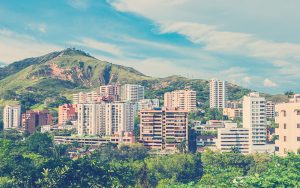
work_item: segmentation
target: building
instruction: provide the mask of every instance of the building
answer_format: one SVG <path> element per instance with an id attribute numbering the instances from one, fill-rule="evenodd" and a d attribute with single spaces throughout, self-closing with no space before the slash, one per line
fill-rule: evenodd
<path id="1" fill-rule="evenodd" d="M 223 108 L 223 116 L 227 116 L 229 118 L 227 119 L 233 120 L 237 118 L 241 118 L 243 113 L 243 109 L 241 108 Z"/>
<path id="2" fill-rule="evenodd" d="M 250 93 L 248 96 L 244 96 L 243 101 L 243 127 L 249 129 L 250 131 L 251 138 L 250 140 L 253 146 L 258 145 L 265 145 L 266 143 L 266 133 L 267 133 L 266 129 L 267 125 L 266 112 L 266 101 L 264 97 L 260 97 L 259 93 L 255 92 L 254 93 Z"/>
<path id="3" fill-rule="evenodd" d="M 97 102 L 101 102 L 102 97 L 100 95 L 97 91 L 93 91 L 89 92 L 81 92 L 74 94 L 73 95 L 73 103 L 75 104 L 90 103 Z"/>
<path id="4" fill-rule="evenodd" d="M 124 84 L 126 85 L 121 86 L 121 99 L 122 101 L 126 101 L 137 102 L 143 99 L 144 99 L 144 86 L 138 85 L 128 84 Z"/>
<path id="5" fill-rule="evenodd" d="M 231 108 L 236 109 L 241 107 L 241 102 L 239 101 L 226 101 L 225 109 L 226 108 Z"/>
<path id="6" fill-rule="evenodd" d="M 100 96 L 108 98 L 112 98 L 113 101 L 118 101 L 120 100 L 121 90 L 121 85 L 119 84 L 113 84 L 115 85 L 110 85 L 100 86 L 99 91 Z"/>
<path id="7" fill-rule="evenodd" d="M 3 117 L 4 129 L 15 129 L 20 128 L 21 122 L 21 106 L 19 105 L 6 105 L 3 110 Z"/>
<path id="8" fill-rule="evenodd" d="M 296 94 L 294 98 L 289 101 L 291 102 L 278 104 L 275 106 L 276 112 L 275 122 L 278 124 L 278 128 L 275 129 L 275 134 L 279 136 L 278 140 L 275 141 L 276 149 L 276 153 L 280 155 L 286 155 L 288 151 L 289 152 L 293 152 L 296 153 L 299 151 L 300 145 L 300 94 Z"/>
<path id="9" fill-rule="evenodd" d="M 164 93 L 164 106 L 167 108 L 177 108 L 180 110 L 184 110 L 189 112 L 191 111 L 195 111 L 196 109 L 196 91 L 190 90 L 176 90 L 176 91 Z"/>
<path id="10" fill-rule="evenodd" d="M 55 143 L 60 144 L 67 144 L 78 143 L 78 145 L 83 146 L 87 145 L 88 146 L 97 146 L 97 147 L 108 143 L 123 144 L 131 144 L 135 143 L 135 137 L 134 137 L 132 132 L 124 132 L 121 134 L 117 134 L 110 136 L 99 137 L 97 136 L 82 136 L 78 135 L 66 136 L 54 136 L 54 139 Z"/>
<path id="11" fill-rule="evenodd" d="M 22 129 L 25 131 L 27 131 L 32 134 L 33 133 L 35 132 L 37 126 L 51 125 L 52 123 L 52 115 L 47 110 L 39 111 L 35 111 L 29 110 L 22 114 Z"/>
<path id="12" fill-rule="evenodd" d="M 210 147 L 215 147 L 216 145 L 216 137 L 217 139 L 216 135 L 197 135 L 196 142 L 197 148 Z"/>
<path id="13" fill-rule="evenodd" d="M 137 110 L 139 111 L 143 110 L 148 109 L 158 108 L 159 106 L 159 99 L 142 99 L 144 100 L 140 100 L 138 103 Z"/>
<path id="14" fill-rule="evenodd" d="M 188 145 L 188 112 L 183 110 L 170 109 L 164 108 L 159 109 L 149 110 L 142 110 L 140 113 L 140 142 L 144 144 L 145 147 L 152 149 L 170 151 L 177 151 L 179 144 L 185 143 L 186 149 Z"/>
<path id="15" fill-rule="evenodd" d="M 58 124 L 61 125 L 62 125 L 69 121 L 76 121 L 77 119 L 77 115 L 78 113 L 77 108 L 77 104 L 65 104 L 60 106 L 59 105 L 58 112 Z"/>
<path id="16" fill-rule="evenodd" d="M 210 108 L 222 109 L 226 107 L 227 95 L 227 82 L 225 81 L 217 80 L 213 79 L 211 80 L 210 81 Z"/>
<path id="17" fill-rule="evenodd" d="M 266 115 L 267 119 L 273 119 L 275 116 L 275 103 L 271 101 L 267 101 L 266 104 Z"/>
<path id="18" fill-rule="evenodd" d="M 133 130 L 134 122 L 134 107 L 132 103 L 126 102 L 115 102 L 111 103 L 96 103 L 78 104 L 78 135 L 111 135 L 122 132 L 127 132 Z"/>
<path id="19" fill-rule="evenodd" d="M 218 136 L 216 140 L 216 148 L 222 152 L 230 152 L 234 150 L 236 150 L 244 154 L 249 154 L 251 151 L 250 137 L 250 133 L 249 129 L 245 128 L 237 128 L 237 124 L 235 123 L 226 123 L 225 128 L 220 128 L 218 131 Z"/>

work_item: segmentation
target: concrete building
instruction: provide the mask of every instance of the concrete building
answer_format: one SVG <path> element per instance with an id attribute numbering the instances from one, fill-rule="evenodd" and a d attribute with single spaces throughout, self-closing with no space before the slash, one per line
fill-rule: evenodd
<path id="1" fill-rule="evenodd" d="M 164 106 L 167 108 L 177 108 L 180 110 L 184 110 L 189 112 L 191 111 L 195 111 L 196 109 L 196 91 L 190 90 L 176 90 L 176 91 L 164 93 Z"/>
<path id="2" fill-rule="evenodd" d="M 61 125 L 62 125 L 69 121 L 73 121 L 77 120 L 77 115 L 78 113 L 77 108 L 77 104 L 65 104 L 60 106 L 59 105 L 58 112 L 58 124 Z"/>
<path id="3" fill-rule="evenodd" d="M 236 109 L 241 107 L 242 105 L 240 101 L 226 101 L 226 103 L 225 108 L 229 108 Z"/>
<path id="4" fill-rule="evenodd" d="M 32 132 L 33 134 L 38 126 L 51 125 L 52 123 L 52 115 L 46 110 L 39 111 L 35 111 L 29 110 L 22 114 L 22 129 L 25 131 L 27 131 L 32 134 Z"/>
<path id="5" fill-rule="evenodd" d="M 249 129 L 245 128 L 237 128 L 237 124 L 235 123 L 226 123 L 224 128 L 222 128 L 218 129 L 218 136 L 216 140 L 216 148 L 222 152 L 230 152 L 234 149 L 235 149 L 244 154 L 249 154 L 251 151 L 250 137 L 250 133 Z"/>
<path id="6" fill-rule="evenodd" d="M 186 111 L 173 109 L 161 108 L 162 109 L 148 110 L 142 110 L 140 113 L 140 141 L 145 146 L 151 149 L 171 151 L 177 151 L 177 147 L 180 143 L 185 142 L 187 148 L 188 140 L 188 112 Z"/>
<path id="7" fill-rule="evenodd" d="M 134 122 L 134 108 L 132 103 L 126 102 L 115 102 L 111 103 L 100 103 L 78 104 L 78 135 L 111 135 L 122 132 L 131 131 L 133 130 Z"/>
<path id="8" fill-rule="evenodd" d="M 3 110 L 3 117 L 4 129 L 15 129 L 20 128 L 21 122 L 21 106 L 19 105 L 6 105 Z"/>
<path id="9" fill-rule="evenodd" d="M 148 109 L 158 108 L 159 106 L 159 99 L 142 99 L 144 100 L 140 100 L 137 105 L 137 110 L 139 111 L 147 109 L 150 110 Z"/>
<path id="10" fill-rule="evenodd" d="M 275 108 L 276 110 L 276 115 L 275 120 L 279 127 L 275 129 L 275 134 L 279 136 L 279 139 L 275 141 L 276 149 L 276 153 L 280 155 L 286 155 L 288 151 L 289 152 L 292 152 L 297 153 L 299 148 L 300 148 L 300 94 L 296 94 L 294 98 L 289 101 L 291 102 L 285 103 L 277 104 Z"/>
<path id="11" fill-rule="evenodd" d="M 76 104 L 90 103 L 97 102 L 101 102 L 102 97 L 100 95 L 97 91 L 93 91 L 89 92 L 81 92 L 74 94 L 73 95 L 73 103 Z"/>
<path id="12" fill-rule="evenodd" d="M 248 96 L 244 96 L 243 101 L 243 127 L 249 129 L 251 138 L 250 141 L 253 146 L 258 145 L 265 145 L 266 143 L 266 135 L 267 133 L 266 128 L 267 124 L 266 113 L 266 101 L 264 97 L 260 97 L 259 93 L 255 92 L 254 93 L 250 93 Z"/>
<path id="13" fill-rule="evenodd" d="M 223 108 L 223 116 L 227 116 L 230 120 L 233 120 L 237 118 L 241 118 L 243 113 L 243 109 L 241 108 Z"/>
<path id="14" fill-rule="evenodd" d="M 217 80 L 213 79 L 211 80 L 210 81 L 210 108 L 222 109 L 226 107 L 227 95 L 227 82 L 225 81 Z"/>
<path id="15" fill-rule="evenodd" d="M 271 101 L 267 101 L 266 104 L 266 115 L 267 119 L 273 119 L 275 116 L 275 103 Z"/>
<path id="16" fill-rule="evenodd" d="M 99 91 L 100 96 L 110 98 L 114 99 L 112 100 L 114 101 L 118 101 L 120 100 L 121 90 L 121 85 L 119 84 L 113 84 L 115 85 L 110 85 L 100 86 Z"/>
<path id="17" fill-rule="evenodd" d="M 126 85 L 121 86 L 121 99 L 122 101 L 126 101 L 137 102 L 143 99 L 144 99 L 144 86 L 138 85 L 128 84 L 124 84 Z"/>

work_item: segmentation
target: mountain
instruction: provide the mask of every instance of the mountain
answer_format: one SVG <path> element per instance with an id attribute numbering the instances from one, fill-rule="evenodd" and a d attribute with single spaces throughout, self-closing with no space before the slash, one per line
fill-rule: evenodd
<path id="1" fill-rule="evenodd" d="M 83 90 L 93 89 L 101 85 L 119 82 L 120 83 L 132 83 L 141 84 L 146 87 L 146 97 L 153 98 L 162 98 L 164 92 L 171 91 L 177 89 L 191 88 L 197 91 L 197 98 L 203 101 L 207 101 L 209 92 L 208 81 L 199 79 L 190 79 L 178 76 L 172 76 L 164 78 L 155 78 L 147 76 L 136 70 L 130 67 L 122 66 L 99 60 L 80 50 L 69 48 L 59 52 L 53 52 L 43 56 L 34 58 L 30 58 L 15 62 L 0 69 L 0 97 L 3 101 L 16 99 L 22 101 L 29 107 L 37 103 L 42 103 L 47 98 L 53 98 L 61 95 L 65 96 L 69 96 L 73 93 Z M 238 99 L 250 91 L 249 89 L 245 89 L 230 83 L 229 90 L 229 99 Z"/>

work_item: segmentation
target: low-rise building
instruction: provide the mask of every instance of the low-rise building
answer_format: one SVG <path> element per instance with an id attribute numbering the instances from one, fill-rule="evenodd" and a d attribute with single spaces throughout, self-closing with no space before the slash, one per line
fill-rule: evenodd
<path id="1" fill-rule="evenodd" d="M 241 108 L 224 108 L 223 111 L 223 116 L 227 116 L 229 118 L 227 119 L 233 120 L 237 118 L 241 118 L 242 117 L 243 109 Z"/>
<path id="2" fill-rule="evenodd" d="M 154 108 L 159 108 L 159 99 L 142 99 L 144 100 L 140 100 L 137 104 L 137 110 L 139 111 L 148 109 L 149 110 L 150 110 Z"/>
<path id="3" fill-rule="evenodd" d="M 222 152 L 230 152 L 235 150 L 244 154 L 249 154 L 251 151 L 250 137 L 250 133 L 249 129 L 245 128 L 238 128 L 236 123 L 227 123 L 225 127 L 226 128 L 222 128 L 218 129 L 218 137 L 216 141 L 216 147 Z"/>
<path id="4" fill-rule="evenodd" d="M 187 90 L 178 90 L 170 92 L 165 93 L 164 96 L 164 106 L 167 108 L 177 108 L 180 110 L 184 110 L 189 112 L 191 111 L 195 111 L 196 109 L 196 91 L 185 89 Z"/>

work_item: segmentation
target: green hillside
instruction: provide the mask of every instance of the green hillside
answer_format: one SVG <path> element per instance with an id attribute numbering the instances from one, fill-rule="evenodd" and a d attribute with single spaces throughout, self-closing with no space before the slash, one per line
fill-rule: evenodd
<path id="1" fill-rule="evenodd" d="M 190 88 L 197 91 L 197 99 L 203 102 L 208 102 L 209 90 L 208 81 L 199 79 L 190 79 L 178 76 L 172 76 L 164 78 L 155 78 L 147 76 L 139 72 L 132 68 L 114 64 L 99 60 L 82 51 L 74 49 L 67 49 L 60 52 L 54 52 L 40 57 L 27 59 L 13 63 L 0 69 L 0 97 L 3 102 L 0 105 L 10 100 L 20 101 L 24 108 L 23 110 L 36 106 L 40 106 L 44 103 L 45 99 L 53 99 L 62 101 L 66 100 L 63 95 L 70 99 L 71 94 L 84 90 L 91 90 L 101 85 L 119 82 L 120 83 L 134 83 L 146 86 L 146 98 L 158 98 L 162 99 L 164 93 L 178 89 Z M 229 100 L 238 99 L 249 92 L 249 89 L 245 89 L 235 85 L 229 85 Z"/>

